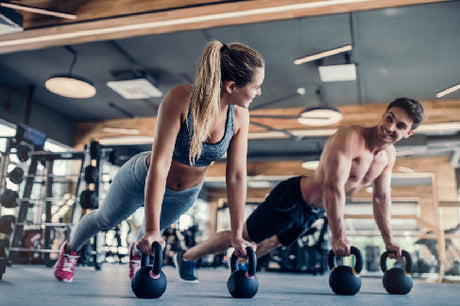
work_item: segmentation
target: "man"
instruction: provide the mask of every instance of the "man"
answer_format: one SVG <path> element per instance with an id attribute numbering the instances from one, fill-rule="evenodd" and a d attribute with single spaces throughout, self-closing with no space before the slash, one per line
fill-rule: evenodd
<path id="1" fill-rule="evenodd" d="M 396 156 L 394 144 L 400 140 L 412 136 L 415 129 L 423 122 L 424 113 L 422 105 L 413 99 L 399 98 L 389 104 L 379 123 L 372 127 L 353 126 L 339 128 L 337 132 L 328 139 L 321 155 L 318 168 L 311 177 L 294 177 L 279 183 L 267 197 L 247 219 L 243 229 L 243 238 L 258 244 L 256 253 L 259 258 L 282 245 L 289 245 L 305 232 L 325 211 L 327 216 L 332 236 L 332 246 L 335 256 L 349 256 L 351 243 L 346 238 L 343 217 L 346 198 L 367 184 L 373 183 L 373 206 L 374 218 L 379 229 L 387 250 L 396 251 L 396 256 L 401 257 L 401 247 L 392 240 L 390 224 L 391 193 L 390 189 L 392 169 Z M 186 251 L 178 252 L 175 257 L 176 267 L 182 280 L 197 281 L 194 261 L 205 255 L 220 252 L 231 246 L 231 231 L 223 231 L 215 234 L 200 244 Z"/>

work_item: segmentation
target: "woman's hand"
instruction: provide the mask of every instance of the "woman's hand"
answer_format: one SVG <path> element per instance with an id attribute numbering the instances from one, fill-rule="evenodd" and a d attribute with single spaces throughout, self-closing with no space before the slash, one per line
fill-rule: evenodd
<path id="1" fill-rule="evenodd" d="M 149 232 L 145 232 L 144 236 L 137 242 L 136 247 L 139 251 L 145 254 L 152 255 L 153 255 L 152 245 L 155 241 L 159 242 L 162 248 L 164 249 L 165 245 L 165 241 L 163 239 L 160 231 L 147 231 Z"/>

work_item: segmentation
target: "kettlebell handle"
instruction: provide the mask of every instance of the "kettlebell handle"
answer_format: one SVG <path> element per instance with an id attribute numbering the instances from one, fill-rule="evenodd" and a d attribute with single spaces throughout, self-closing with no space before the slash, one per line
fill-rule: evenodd
<path id="1" fill-rule="evenodd" d="M 362 270 L 363 264 L 363 259 L 362 255 L 360 251 L 357 247 L 353 246 L 351 246 L 350 251 L 352 255 L 354 255 L 356 260 L 355 265 L 353 268 L 358 275 Z M 331 270 L 335 267 L 337 266 L 336 261 L 336 257 L 334 254 L 333 250 L 330 250 L 328 258 L 328 263 L 329 267 Z"/>
<path id="2" fill-rule="evenodd" d="M 151 248 L 154 254 L 154 256 L 152 270 L 153 275 L 160 275 L 162 264 L 163 259 L 163 255 L 162 248 L 160 243 L 156 241 L 154 241 Z M 149 265 L 151 260 L 151 256 L 146 254 L 142 254 L 141 259 L 141 267 L 147 266 Z"/>
<path id="3" fill-rule="evenodd" d="M 405 264 L 406 262 L 405 268 L 405 272 L 409 274 L 411 274 L 413 270 L 413 262 L 410 253 L 404 250 L 402 250 L 402 255 L 405 259 Z M 383 253 L 381 257 L 380 264 L 382 272 L 388 271 L 387 270 L 387 263 L 386 263 L 388 255 L 392 254 L 396 255 L 396 251 L 392 251 L 388 250 L 387 251 Z"/>
<path id="4" fill-rule="evenodd" d="M 248 275 L 251 276 L 255 276 L 256 271 L 257 261 L 256 255 L 254 251 L 251 247 L 246 247 L 246 250 L 248 258 Z M 231 272 L 238 270 L 238 258 L 235 253 L 235 251 L 234 251 L 231 256 L 230 263 L 231 268 Z"/>

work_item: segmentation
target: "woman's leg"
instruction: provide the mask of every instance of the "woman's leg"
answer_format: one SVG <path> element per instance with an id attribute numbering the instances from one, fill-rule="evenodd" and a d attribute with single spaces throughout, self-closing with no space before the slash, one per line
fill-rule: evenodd
<path id="1" fill-rule="evenodd" d="M 71 250 L 75 251 L 79 251 L 86 241 L 102 230 L 106 230 L 111 229 L 134 213 L 138 208 L 144 204 L 144 195 L 145 179 L 147 172 L 147 166 L 145 162 L 148 152 L 144 152 L 133 157 L 126 163 L 122 166 L 114 178 L 104 201 L 100 208 L 89 213 L 82 217 L 76 228 L 73 229 L 68 245 Z"/>

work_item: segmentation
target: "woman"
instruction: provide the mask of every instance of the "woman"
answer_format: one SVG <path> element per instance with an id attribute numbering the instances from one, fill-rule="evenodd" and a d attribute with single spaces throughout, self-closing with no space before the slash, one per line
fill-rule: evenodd
<path id="1" fill-rule="evenodd" d="M 218 41 L 213 41 L 207 44 L 201 59 L 194 85 L 181 85 L 170 90 L 165 96 L 159 109 L 151 152 L 143 152 L 133 157 L 120 168 L 112 183 L 103 205 L 99 209 L 86 214 L 72 232 L 70 240 L 62 244 L 54 273 L 56 279 L 68 282 L 73 280 L 74 268 L 79 257 L 78 252 L 87 240 L 100 231 L 112 228 L 131 215 L 141 206 L 145 205 L 145 233 L 136 246 L 139 251 L 146 254 L 152 254 L 151 246 L 154 241 L 158 241 L 164 246 L 162 231 L 175 221 L 193 205 L 201 189 L 208 166 L 227 152 L 226 180 L 228 201 L 231 217 L 232 245 L 240 256 L 246 256 L 245 248 L 251 244 L 242 238 L 246 192 L 246 162 L 249 119 L 248 106 L 256 96 L 261 94 L 260 87 L 263 81 L 265 64 L 261 54 L 246 46 L 238 43 L 226 45 Z M 130 279 L 139 267 L 139 260 L 130 260 Z"/>

